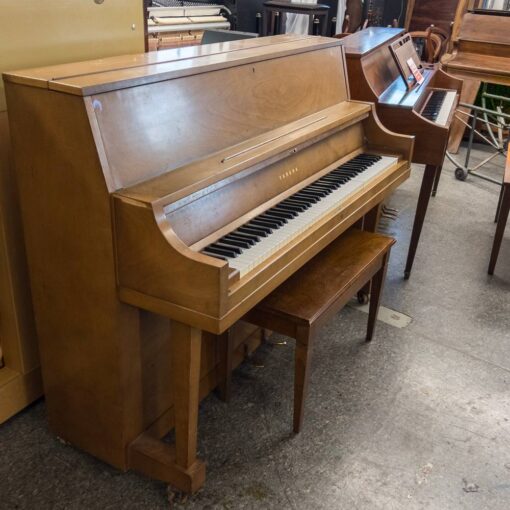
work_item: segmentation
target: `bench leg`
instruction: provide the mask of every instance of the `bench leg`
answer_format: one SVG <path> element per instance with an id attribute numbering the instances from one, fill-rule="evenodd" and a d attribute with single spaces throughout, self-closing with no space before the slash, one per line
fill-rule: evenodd
<path id="1" fill-rule="evenodd" d="M 219 382 L 217 388 L 218 395 L 221 400 L 229 403 L 231 394 L 231 383 L 233 359 L 233 336 L 230 329 L 217 337 L 220 343 L 220 351 Z"/>
<path id="2" fill-rule="evenodd" d="M 381 202 L 374 207 L 364 216 L 362 230 L 369 232 L 375 233 L 377 229 L 380 219 L 382 206 Z M 371 293 L 371 282 L 369 281 L 363 288 L 358 291 L 357 295 L 357 299 L 359 304 L 367 304 L 369 301 L 369 297 Z"/>
<path id="3" fill-rule="evenodd" d="M 371 290 L 371 297 L 370 301 L 368 322 L 367 329 L 366 341 L 369 342 L 372 340 L 380 304 L 380 300 L 384 286 L 387 270 L 389 255 L 389 250 L 383 257 L 381 269 L 376 273 L 372 279 Z"/>
<path id="4" fill-rule="evenodd" d="M 498 257 L 504 233 L 510 210 L 510 186 L 505 184 L 501 202 L 498 220 L 490 260 L 488 271 L 488 274 L 493 275 L 495 267 Z"/>
<path id="5" fill-rule="evenodd" d="M 298 327 L 296 338 L 295 363 L 294 388 L 294 402 L 293 425 L 293 429 L 296 434 L 300 432 L 302 426 L 304 411 L 304 402 L 306 397 L 309 377 L 309 367 L 311 355 L 311 341 L 309 328 L 302 327 Z"/>

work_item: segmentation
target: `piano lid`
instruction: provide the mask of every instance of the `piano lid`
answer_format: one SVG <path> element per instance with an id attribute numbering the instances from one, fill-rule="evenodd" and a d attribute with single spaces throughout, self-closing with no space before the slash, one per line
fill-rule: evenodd
<path id="1" fill-rule="evenodd" d="M 341 41 L 329 38 L 310 36 L 287 35 L 281 36 L 235 41 L 191 48 L 173 49 L 161 52 L 96 60 L 82 63 L 10 72 L 4 74 L 4 80 L 81 96 L 85 96 L 184 77 L 258 61 L 324 49 L 341 45 Z"/>
<path id="2" fill-rule="evenodd" d="M 366 29 L 349 35 L 341 40 L 343 46 L 344 46 L 347 57 L 360 58 L 372 52 L 382 46 L 388 45 L 389 41 L 404 34 L 405 30 L 400 28 L 371 27 Z"/>

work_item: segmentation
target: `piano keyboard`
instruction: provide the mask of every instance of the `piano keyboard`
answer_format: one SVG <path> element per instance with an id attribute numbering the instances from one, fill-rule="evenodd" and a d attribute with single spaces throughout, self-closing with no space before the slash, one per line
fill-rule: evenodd
<path id="1" fill-rule="evenodd" d="M 241 277 L 253 269 L 300 234 L 318 222 L 332 210 L 336 208 L 351 195 L 359 191 L 375 177 L 397 162 L 398 158 L 365 154 L 360 154 L 302 189 L 230 233 L 204 248 L 201 253 L 228 261 L 230 266 L 238 270 Z"/>
<path id="2" fill-rule="evenodd" d="M 450 114 L 450 113 L 455 101 L 457 93 L 455 90 L 433 90 L 428 100 L 426 105 L 422 111 L 422 116 L 431 121 L 437 124 L 444 126 L 447 124 Z"/>

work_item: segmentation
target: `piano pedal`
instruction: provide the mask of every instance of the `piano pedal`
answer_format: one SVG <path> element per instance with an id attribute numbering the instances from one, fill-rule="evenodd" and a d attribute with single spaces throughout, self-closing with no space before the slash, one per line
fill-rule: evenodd
<path id="1" fill-rule="evenodd" d="M 381 209 L 381 216 L 390 218 L 395 219 L 397 218 L 399 214 L 399 210 L 394 208 L 391 208 L 385 205 L 383 205 Z"/>

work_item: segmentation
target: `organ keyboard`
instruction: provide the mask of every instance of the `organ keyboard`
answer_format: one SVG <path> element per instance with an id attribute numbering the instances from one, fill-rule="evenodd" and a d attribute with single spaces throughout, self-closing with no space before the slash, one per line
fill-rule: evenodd
<path id="1" fill-rule="evenodd" d="M 420 70 L 425 80 L 409 89 L 401 75 L 389 47 L 399 46 L 397 42 L 403 35 L 403 29 L 374 27 L 355 33 L 341 40 L 345 48 L 349 81 L 353 98 L 361 100 L 375 102 L 379 117 L 386 127 L 396 132 L 415 135 L 415 149 L 413 155 L 413 163 L 426 164 L 421 187 L 404 275 L 409 278 L 413 264 L 430 196 L 435 195 L 447 146 L 451 124 L 457 106 L 463 82 L 445 73 L 436 65 L 423 64 Z"/>
<path id="2" fill-rule="evenodd" d="M 205 466 L 196 456 L 198 402 L 218 383 L 218 347 L 210 337 L 234 326 L 243 315 L 336 238 L 376 208 L 409 174 L 413 137 L 394 134 L 379 124 L 373 105 L 349 100 L 341 42 L 321 37 L 283 35 L 9 73 L 5 76 L 31 278 L 45 376 L 47 405 L 51 428 L 62 438 L 122 469 L 135 469 L 192 493 L 204 482 Z M 158 439 L 175 427 L 175 446 Z"/>

